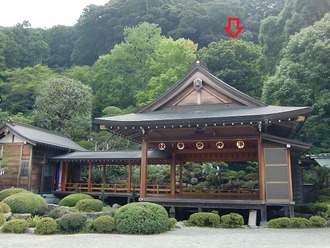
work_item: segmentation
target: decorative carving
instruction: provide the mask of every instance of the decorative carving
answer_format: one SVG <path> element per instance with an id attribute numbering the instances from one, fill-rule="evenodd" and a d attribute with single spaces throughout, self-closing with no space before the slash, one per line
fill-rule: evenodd
<path id="1" fill-rule="evenodd" d="M 216 147 L 219 149 L 223 149 L 224 147 L 224 142 L 220 141 L 219 140 L 216 144 Z"/>
<path id="2" fill-rule="evenodd" d="M 181 142 L 177 144 L 177 148 L 180 150 L 183 150 L 185 146 L 183 142 Z"/>
<path id="3" fill-rule="evenodd" d="M 203 142 L 197 142 L 196 144 L 196 148 L 200 150 L 204 148 L 204 146 Z"/>
<path id="4" fill-rule="evenodd" d="M 166 148 L 166 144 L 164 143 L 159 143 L 158 146 L 159 150 L 165 150 Z"/>
<path id="5" fill-rule="evenodd" d="M 236 142 L 237 147 L 240 149 L 244 148 L 245 144 L 244 141 L 240 140 Z"/>

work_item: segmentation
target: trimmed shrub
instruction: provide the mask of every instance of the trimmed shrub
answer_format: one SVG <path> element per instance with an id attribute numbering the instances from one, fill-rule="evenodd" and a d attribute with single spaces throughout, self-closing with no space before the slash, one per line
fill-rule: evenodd
<path id="1" fill-rule="evenodd" d="M 32 228 L 36 227 L 39 221 L 43 219 L 43 217 L 36 215 L 34 216 L 32 216 L 27 219 L 28 224 L 29 222 L 29 227 Z"/>
<path id="2" fill-rule="evenodd" d="M 109 216 L 101 216 L 96 219 L 95 218 L 94 224 L 94 228 L 96 232 L 101 233 L 111 233 L 114 229 L 115 225 L 115 221 L 113 217 Z"/>
<path id="3" fill-rule="evenodd" d="M 271 228 L 288 228 L 290 223 L 290 219 L 286 217 L 283 217 L 279 218 L 271 219 L 268 223 L 268 227 Z"/>
<path id="4" fill-rule="evenodd" d="M 235 213 L 231 213 L 226 215 L 221 216 L 221 224 L 225 227 L 232 228 L 236 228 L 240 227 L 244 225 L 244 219 L 242 215 Z"/>
<path id="5" fill-rule="evenodd" d="M 0 228 L 6 221 L 6 219 L 3 213 L 0 213 Z"/>
<path id="6" fill-rule="evenodd" d="M 169 218 L 168 221 L 169 225 L 169 229 L 172 229 L 176 227 L 177 221 L 175 218 Z"/>
<path id="7" fill-rule="evenodd" d="M 117 210 L 114 216 L 115 220 L 116 229 L 119 233 L 132 234 L 149 234 L 160 233 L 168 230 L 168 214 L 166 210 L 163 206 L 154 203 L 142 202 L 134 202 L 123 206 Z"/>
<path id="8" fill-rule="evenodd" d="M 3 224 L 1 231 L 7 233 L 22 233 L 27 229 L 29 224 L 28 223 L 26 220 L 22 219 L 13 219 Z"/>
<path id="9" fill-rule="evenodd" d="M 102 211 L 103 207 L 103 203 L 101 200 L 95 199 L 85 199 L 78 201 L 76 205 L 75 206 L 79 211 L 90 212 L 98 212 Z"/>
<path id="10" fill-rule="evenodd" d="M 4 202 L 0 202 L 0 213 L 7 213 L 11 212 L 11 209 L 9 205 Z"/>
<path id="11" fill-rule="evenodd" d="M 310 226 L 313 227 L 325 227 L 326 225 L 326 220 L 323 218 L 319 216 L 313 216 L 309 218 Z"/>
<path id="12" fill-rule="evenodd" d="M 292 228 L 304 228 L 309 227 L 310 221 L 309 223 L 308 219 L 299 217 L 293 217 L 295 218 L 290 218 L 289 221 L 289 227 Z"/>
<path id="13" fill-rule="evenodd" d="M 47 215 L 47 217 L 52 217 L 50 218 L 56 219 L 60 218 L 66 214 L 70 213 L 77 212 L 77 209 L 69 207 L 64 206 L 60 206 L 58 207 L 57 207 L 51 210 Z"/>
<path id="14" fill-rule="evenodd" d="M 66 233 L 76 233 L 82 231 L 84 228 L 86 223 L 87 217 L 85 214 L 79 213 L 69 213 L 67 214 L 66 214 L 57 220 L 57 222 L 59 225 L 60 230 L 64 231 Z"/>
<path id="15" fill-rule="evenodd" d="M 25 193 L 25 192 L 21 193 L 13 194 L 2 201 L 9 205 L 10 208 L 13 213 L 30 213 L 33 215 L 42 215 L 47 211 L 48 207 L 48 205 L 45 199 L 40 196 L 30 192 Z"/>
<path id="16" fill-rule="evenodd" d="M 61 206 L 65 206 L 74 207 L 80 200 L 87 199 L 93 199 L 93 197 L 89 195 L 81 193 L 75 193 L 70 195 L 69 195 L 60 200 L 59 205 Z"/>
<path id="17" fill-rule="evenodd" d="M 5 198 L 14 194 L 25 192 L 29 192 L 25 189 L 21 188 L 7 188 L 9 189 L 4 189 L 0 191 L 0 202 L 4 200 Z"/>
<path id="18" fill-rule="evenodd" d="M 46 235 L 53 234 L 57 231 L 58 227 L 58 226 L 55 220 L 49 217 L 44 217 L 37 223 L 36 228 L 36 233 L 42 235 Z"/>
<path id="19" fill-rule="evenodd" d="M 220 223 L 220 217 L 218 214 L 206 212 L 201 212 L 197 213 L 191 214 L 188 220 L 189 224 L 190 224 L 202 227 L 217 227 Z"/>

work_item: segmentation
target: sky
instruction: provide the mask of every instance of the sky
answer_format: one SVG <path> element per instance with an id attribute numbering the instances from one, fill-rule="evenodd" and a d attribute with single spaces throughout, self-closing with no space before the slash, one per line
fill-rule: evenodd
<path id="1" fill-rule="evenodd" d="M 15 26 L 18 23 L 22 23 L 26 20 L 30 22 L 32 28 L 50 28 L 56 25 L 61 25 L 72 26 L 76 24 L 85 7 L 91 4 L 98 5 L 103 5 L 110 0 L 0 0 L 0 26 L 7 27 Z"/>

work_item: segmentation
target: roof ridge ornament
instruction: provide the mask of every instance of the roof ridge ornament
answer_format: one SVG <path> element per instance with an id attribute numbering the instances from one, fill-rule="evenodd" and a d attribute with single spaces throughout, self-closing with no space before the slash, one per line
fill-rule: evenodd
<path id="1" fill-rule="evenodd" d="M 190 67 L 190 70 L 192 70 L 196 68 L 200 67 L 206 70 L 207 72 L 208 70 L 208 68 L 206 62 L 202 61 L 202 60 L 198 54 L 196 53 L 195 52 L 196 57 L 196 61 L 193 62 Z"/>

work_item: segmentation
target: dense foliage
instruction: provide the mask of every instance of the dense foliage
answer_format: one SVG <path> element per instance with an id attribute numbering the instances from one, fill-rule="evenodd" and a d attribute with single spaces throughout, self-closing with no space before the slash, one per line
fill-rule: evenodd
<path id="1" fill-rule="evenodd" d="M 103 206 L 103 202 L 101 200 L 95 199 L 83 199 L 79 201 L 78 201 L 76 205 L 75 206 L 79 211 L 90 212 L 98 212 L 102 211 Z"/>
<path id="2" fill-rule="evenodd" d="M 65 233 L 76 233 L 82 231 L 86 224 L 87 218 L 88 217 L 84 214 L 80 213 L 69 213 L 56 220 L 59 226 L 59 229 Z"/>
<path id="3" fill-rule="evenodd" d="M 115 221 L 113 217 L 111 216 L 101 216 L 96 219 L 95 220 L 93 225 L 96 232 L 101 233 L 110 233 L 114 230 L 115 226 Z"/>
<path id="4" fill-rule="evenodd" d="M 242 227 L 244 224 L 244 219 L 242 215 L 235 213 L 231 213 L 226 215 L 221 216 L 221 223 L 224 227 L 231 228 L 235 228 Z"/>
<path id="5" fill-rule="evenodd" d="M 164 207 L 155 203 L 141 202 L 136 203 L 130 203 L 124 206 L 117 210 L 114 216 L 115 221 L 116 229 L 119 233 L 130 234 L 151 234 L 160 233 L 168 230 L 169 226 L 168 218 L 168 214 Z"/>
<path id="6" fill-rule="evenodd" d="M 10 220 L 4 223 L 1 228 L 1 231 L 5 233 L 23 233 L 28 227 L 28 223 L 26 220 L 22 219 L 12 219 L 14 220 Z"/>
<path id="7" fill-rule="evenodd" d="M 195 213 L 189 216 L 188 223 L 194 225 L 202 227 L 217 227 L 220 223 L 220 217 L 218 214 L 205 212 L 198 212 L 200 213 Z"/>
<path id="8" fill-rule="evenodd" d="M 23 192 L 27 192 L 27 190 L 22 188 L 7 188 L 9 189 L 4 189 L 0 191 L 0 201 L 4 200 L 7 197 L 14 194 Z"/>

